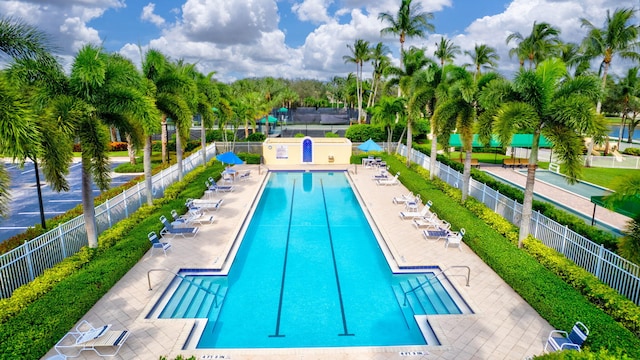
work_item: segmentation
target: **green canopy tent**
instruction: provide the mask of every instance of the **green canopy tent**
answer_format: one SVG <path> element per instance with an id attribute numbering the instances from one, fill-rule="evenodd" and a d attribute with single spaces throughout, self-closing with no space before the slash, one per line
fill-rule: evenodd
<path id="1" fill-rule="evenodd" d="M 277 122 L 277 118 L 273 116 L 269 115 L 268 118 L 269 123 L 275 123 Z M 259 120 L 260 125 L 261 124 L 265 124 L 266 123 L 266 119 L 264 117 Z"/>
<path id="2" fill-rule="evenodd" d="M 620 201 L 613 202 L 610 207 L 607 203 L 605 199 L 606 196 L 592 196 L 590 200 L 594 205 L 591 225 L 594 225 L 595 221 L 595 216 L 596 208 L 598 205 L 609 209 L 625 216 L 629 217 L 633 219 L 640 215 L 640 196 L 636 196 Z"/>
<path id="3" fill-rule="evenodd" d="M 449 140 L 449 146 L 454 148 L 458 147 L 462 148 L 462 140 L 460 134 L 451 134 Z M 486 146 L 480 142 L 478 134 L 474 134 L 472 140 L 472 147 L 477 148 L 482 147 Z M 500 143 L 495 135 L 493 136 L 488 145 L 488 147 L 496 148 L 500 148 Z"/>
<path id="4" fill-rule="evenodd" d="M 530 148 L 533 140 L 533 134 L 514 134 L 511 142 L 508 146 L 515 147 L 526 148 Z M 462 147 L 462 142 L 460 134 L 451 134 L 449 140 L 449 147 Z M 541 134 L 539 142 L 539 147 L 546 148 L 550 148 L 553 144 Z M 472 147 L 484 147 L 484 144 L 480 143 L 478 134 L 473 134 Z M 502 145 L 494 134 L 490 142 L 489 147 L 499 147 Z"/>

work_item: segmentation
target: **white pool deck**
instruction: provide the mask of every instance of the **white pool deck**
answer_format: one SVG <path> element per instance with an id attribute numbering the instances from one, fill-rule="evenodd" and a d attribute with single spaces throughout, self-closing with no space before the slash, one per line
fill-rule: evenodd
<path id="1" fill-rule="evenodd" d="M 182 268 L 221 268 L 259 192 L 267 172 L 262 166 L 260 175 L 257 166 L 242 165 L 253 170 L 250 181 L 237 182 L 235 192 L 213 196 L 225 200 L 220 209 L 212 213 L 216 218 L 214 224 L 203 225 L 195 238 L 176 238 L 171 240 L 172 247 L 166 257 L 158 250 L 151 256 L 151 250 L 82 318 L 95 325 L 112 324 L 112 330 L 128 329 L 132 332 L 115 358 L 126 359 L 157 359 L 162 356 L 172 359 L 179 355 L 201 359 L 452 359 L 523 359 L 530 355 L 541 354 L 551 326 L 463 243 L 461 252 L 456 248 L 444 248 L 444 241 L 426 241 L 409 220 L 402 220 L 398 215 L 404 206 L 392 204 L 392 198 L 408 191 L 402 186 L 377 186 L 371 177 L 375 170 L 352 166 L 322 166 L 322 169 L 348 170 L 353 181 L 375 223 L 397 263 L 391 266 L 434 265 L 444 268 L 457 265 L 468 265 L 471 269 L 470 286 L 466 286 L 466 279 L 460 275 L 448 277 L 475 313 L 470 315 L 446 315 L 428 316 L 442 346 L 410 346 L 388 347 L 255 349 L 232 349 L 182 350 L 196 319 L 144 319 L 173 277 L 168 272 L 151 272 L 152 291 L 148 290 L 147 272 L 151 269 L 165 268 L 175 272 Z M 78 359 L 101 359 L 92 351 L 83 351 Z M 452 269 L 449 275 L 466 274 L 466 269 Z M 43 359 L 57 355 L 52 348 Z M 317 170 L 316 166 L 298 168 Z"/>

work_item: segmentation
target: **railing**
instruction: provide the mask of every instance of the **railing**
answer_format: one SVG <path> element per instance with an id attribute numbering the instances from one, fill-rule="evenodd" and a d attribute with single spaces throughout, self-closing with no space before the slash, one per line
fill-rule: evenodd
<path id="1" fill-rule="evenodd" d="M 218 295 L 210 290 L 190 280 L 185 277 L 167 269 L 161 268 L 152 269 L 148 270 L 147 274 L 149 291 L 152 291 L 150 275 L 151 272 L 157 272 L 161 271 L 168 272 L 188 283 L 192 286 L 194 286 L 204 291 L 213 296 L 213 304 L 217 309 L 219 306 L 217 301 Z"/>
<path id="2" fill-rule="evenodd" d="M 620 155 L 616 156 L 591 156 L 591 167 L 610 168 L 633 169 L 640 169 L 640 157 L 636 156 L 624 155 Z M 586 155 L 583 160 L 583 164 L 586 164 L 587 160 Z"/>
<path id="3" fill-rule="evenodd" d="M 640 305 L 640 267 L 598 244 L 543 215 L 539 211 L 534 211 L 531 218 L 530 227 L 530 234 L 548 246 L 559 252 L 638 305 Z M 482 183 L 471 178 L 470 183 L 469 194 L 514 225 L 519 225 L 522 212 L 522 205 Z M 437 161 L 435 175 L 452 186 L 459 187 L 463 182 L 461 173 Z M 429 170 L 430 157 L 412 149 L 411 160 Z M 406 146 L 402 145 L 398 150 L 399 154 L 406 156 Z"/>
<path id="4" fill-rule="evenodd" d="M 15 289 L 33 280 L 38 276 L 64 259 L 74 254 L 88 244 L 83 217 L 81 215 L 36 238 L 26 242 L 22 245 L 0 256 L 0 298 L 9 298 Z M 97 227 L 97 233 L 100 234 L 122 219 L 126 218 L 140 207 L 146 203 L 146 187 L 145 182 L 141 182 L 94 208 Z M 175 164 L 152 177 L 152 193 L 154 198 L 164 197 L 164 192 L 167 187 L 179 179 L 177 167 Z M 183 160 L 183 173 L 188 173 L 202 164 L 202 154 L 197 152 Z M 215 156 L 215 144 L 211 144 L 206 148 L 207 161 Z"/>
<path id="5" fill-rule="evenodd" d="M 456 266 L 451 266 L 444 269 L 439 272 L 434 274 L 430 277 L 427 277 L 425 281 L 420 283 L 420 282 L 415 286 L 409 290 L 404 292 L 404 297 L 403 306 L 407 306 L 407 298 L 408 294 L 414 292 L 419 289 L 424 285 L 428 283 L 432 280 L 435 279 L 446 272 L 447 270 L 455 268 L 467 268 L 466 283 L 466 287 L 470 286 L 470 267 L 465 265 L 454 265 Z M 459 276 L 465 276 L 463 275 L 456 275 Z M 449 275 L 452 276 L 457 276 L 455 275 Z"/>

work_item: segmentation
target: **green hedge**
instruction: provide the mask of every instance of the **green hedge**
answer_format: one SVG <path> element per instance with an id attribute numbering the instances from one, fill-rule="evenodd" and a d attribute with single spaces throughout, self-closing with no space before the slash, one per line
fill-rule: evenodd
<path id="1" fill-rule="evenodd" d="M 180 208 L 187 197 L 201 197 L 204 192 L 203 182 L 212 174 L 219 174 L 222 169 L 222 163 L 211 161 L 208 167 L 198 167 L 184 177 L 183 181 L 171 185 L 165 191 L 165 197 L 155 201 L 153 206 L 143 206 L 129 218 L 119 222 L 99 237 L 99 247 L 95 249 L 84 248 L 77 254 L 63 261 L 40 276 L 34 281 L 21 287 L 15 291 L 12 297 L 0 300 L 0 359 L 34 359 L 42 357 L 103 296 L 143 257 L 150 246 L 147 236 L 148 231 L 159 231 L 161 226 L 158 220 L 160 215 L 169 215 L 171 209 Z"/>
<path id="2" fill-rule="evenodd" d="M 591 302 L 577 290 L 564 281 L 527 252 L 517 248 L 517 228 L 473 199 L 468 199 L 463 206 L 460 202 L 461 195 L 459 191 L 438 180 L 428 182 L 428 172 L 415 164 L 408 170 L 403 164 L 404 160 L 394 156 L 387 156 L 385 159 L 393 172 L 400 171 L 402 183 L 410 190 L 421 195 L 424 200 L 433 200 L 433 209 L 440 217 L 448 220 L 454 229 L 465 228 L 467 232 L 463 241 L 488 265 L 533 307 L 544 318 L 554 327 L 560 329 L 570 329 L 575 321 L 582 321 L 592 330 L 585 347 L 595 350 L 606 349 L 613 351 L 622 351 L 632 358 L 640 358 L 640 340 L 629 330 Z M 630 303 L 623 300 L 619 296 L 615 299 L 606 297 L 607 301 L 620 302 L 623 306 L 611 305 L 628 316 L 627 325 L 635 331 L 637 322 L 634 316 L 638 307 L 632 304 L 631 309 L 626 306 Z M 612 290 L 596 280 L 590 281 L 585 279 L 592 276 L 582 272 L 579 283 L 588 284 L 584 289 L 598 288 L 593 294 L 602 294 L 605 288 Z M 528 238 L 525 243 L 528 249 L 534 248 L 536 240 Z M 572 264 L 571 273 L 580 273 L 579 268 Z"/>

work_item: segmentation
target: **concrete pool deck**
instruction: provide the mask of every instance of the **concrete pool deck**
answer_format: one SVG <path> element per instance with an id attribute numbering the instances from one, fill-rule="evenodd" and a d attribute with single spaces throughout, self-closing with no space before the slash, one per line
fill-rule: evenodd
<path id="1" fill-rule="evenodd" d="M 470 315 L 443 315 L 429 316 L 429 320 L 442 346 L 410 346 L 388 347 L 252 349 L 230 349 L 182 350 L 197 319 L 144 319 L 174 276 L 163 271 L 150 273 L 152 291 L 149 291 L 147 276 L 150 269 L 167 269 L 175 273 L 182 268 L 199 268 L 214 269 L 222 267 L 252 207 L 266 175 L 266 169 L 245 165 L 241 168 L 252 168 L 250 181 L 236 182 L 236 189 L 233 193 L 215 194 L 214 198 L 223 198 L 224 202 L 220 209 L 212 213 L 216 219 L 213 225 L 203 225 L 195 238 L 176 238 L 171 240 L 172 246 L 166 258 L 160 251 L 151 256 L 151 250 L 82 318 L 94 325 L 111 324 L 113 330 L 127 329 L 132 332 L 116 358 L 127 359 L 157 359 L 162 356 L 172 359 L 179 355 L 201 359 L 326 359 L 523 359 L 530 355 L 541 354 L 551 326 L 467 247 L 463 243 L 461 252 L 456 248 L 444 248 L 444 241 L 426 241 L 409 220 L 403 220 L 398 216 L 404 206 L 392 204 L 392 197 L 407 193 L 405 186 L 378 186 L 370 179 L 375 170 L 352 166 L 322 166 L 322 169 L 348 170 L 354 185 L 398 266 L 435 265 L 444 268 L 457 265 L 466 265 L 471 268 L 470 287 L 466 286 L 465 270 L 447 272 L 451 281 L 475 313 Z M 100 359 L 94 352 L 84 351 L 78 359 Z M 55 355 L 56 351 L 52 349 L 42 359 Z M 313 166 L 301 166 L 296 169 L 319 169 Z"/>

